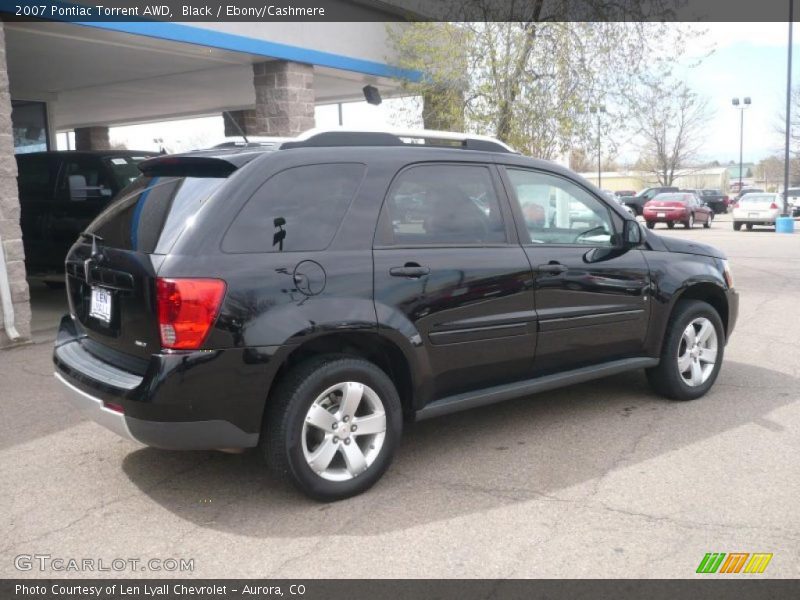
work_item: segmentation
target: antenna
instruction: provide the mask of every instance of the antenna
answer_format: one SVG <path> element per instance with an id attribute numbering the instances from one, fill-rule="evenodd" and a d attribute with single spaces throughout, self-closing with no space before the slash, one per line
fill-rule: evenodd
<path id="1" fill-rule="evenodd" d="M 229 112 L 228 110 L 223 111 L 223 116 L 228 118 L 228 119 L 234 126 L 238 131 L 242 138 L 243 138 L 246 145 L 249 145 L 249 141 L 247 137 L 237 121 L 236 121 Z"/>

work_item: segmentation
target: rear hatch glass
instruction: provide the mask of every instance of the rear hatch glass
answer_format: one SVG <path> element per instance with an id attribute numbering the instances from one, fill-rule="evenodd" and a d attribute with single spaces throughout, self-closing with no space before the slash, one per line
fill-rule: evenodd
<path id="1" fill-rule="evenodd" d="M 129 354 L 144 357 L 160 350 L 160 339 L 155 308 L 155 285 L 157 266 L 151 256 L 167 254 L 203 205 L 226 179 L 222 177 L 162 176 L 142 176 L 127 187 L 89 226 L 83 236 L 82 242 L 74 245 L 66 261 L 68 294 L 71 312 L 84 326 L 95 349 L 104 347 Z M 91 252 L 93 240 L 96 253 Z"/>
<path id="2" fill-rule="evenodd" d="M 774 195 L 770 194 L 748 194 L 741 198 L 740 203 L 743 208 L 750 210 L 765 210 L 769 209 L 773 203 L 778 204 L 779 202 L 778 198 Z"/>

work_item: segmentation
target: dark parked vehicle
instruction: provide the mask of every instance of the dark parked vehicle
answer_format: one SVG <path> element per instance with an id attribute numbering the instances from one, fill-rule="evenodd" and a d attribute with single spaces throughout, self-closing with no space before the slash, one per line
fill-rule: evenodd
<path id="1" fill-rule="evenodd" d="M 731 203 L 728 195 L 723 194 L 719 189 L 703 189 L 698 191 L 700 199 L 708 205 L 712 209 L 715 214 L 720 214 L 727 213 L 728 207 Z"/>
<path id="2" fill-rule="evenodd" d="M 164 449 L 238 449 L 258 446 L 272 468 L 315 499 L 332 500 L 358 494 L 374 484 L 388 467 L 406 421 L 425 419 L 635 369 L 644 369 L 655 392 L 684 401 L 705 395 L 716 379 L 738 313 L 738 298 L 724 254 L 708 245 L 653 235 L 583 178 L 550 162 L 525 158 L 494 140 L 431 132 L 375 133 L 327 132 L 306 136 L 275 151 L 221 150 L 151 159 L 140 164 L 142 174 L 84 232 L 66 258 L 69 313 L 62 320 L 53 356 L 57 374 L 72 402 L 101 424 L 130 439 Z M 571 217 L 576 212 L 592 213 L 591 224 Z M 427 143 L 404 143 L 415 136 Z"/>
<path id="3" fill-rule="evenodd" d="M 663 222 L 671 229 L 678 223 L 682 224 L 688 229 L 692 228 L 696 223 L 702 223 L 705 228 L 710 228 L 714 217 L 714 212 L 704 203 L 698 197 L 695 193 L 680 192 L 678 193 L 666 193 L 657 195 L 654 199 L 645 204 L 644 211 L 644 217 L 648 228 L 653 229 L 656 223 Z"/>
<path id="4" fill-rule="evenodd" d="M 63 151 L 41 152 L 17 155 L 18 185 L 21 209 L 21 223 L 28 275 L 56 273 L 63 277 L 64 261 L 70 247 L 78 236 L 124 187 L 139 176 L 138 163 L 157 154 L 150 152 L 127 151 Z"/>
<path id="5" fill-rule="evenodd" d="M 633 197 L 626 197 L 622 199 L 623 203 L 631 208 L 637 216 L 643 214 L 644 206 L 645 204 L 657 196 L 658 194 L 670 192 L 677 192 L 680 190 L 676 187 L 652 187 L 642 190 Z"/>
<path id="6" fill-rule="evenodd" d="M 750 187 L 744 187 L 736 194 L 735 198 L 735 202 L 740 201 L 742 197 L 746 194 L 755 193 L 763 193 L 766 191 L 762 188 Z"/>

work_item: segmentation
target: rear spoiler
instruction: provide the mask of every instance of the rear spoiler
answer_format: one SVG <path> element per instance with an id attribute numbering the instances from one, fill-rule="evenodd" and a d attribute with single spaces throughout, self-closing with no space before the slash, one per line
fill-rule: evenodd
<path id="1" fill-rule="evenodd" d="M 235 171 L 259 156 L 264 156 L 263 152 L 240 152 L 229 153 L 201 153 L 203 152 L 160 156 L 145 160 L 138 164 L 139 169 L 145 176 L 168 176 L 226 178 Z"/>

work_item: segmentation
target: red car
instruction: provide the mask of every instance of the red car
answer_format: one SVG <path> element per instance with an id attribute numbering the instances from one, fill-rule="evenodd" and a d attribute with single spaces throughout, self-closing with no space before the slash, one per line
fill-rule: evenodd
<path id="1" fill-rule="evenodd" d="M 710 228 L 715 213 L 693 193 L 665 193 L 658 195 L 644 205 L 643 214 L 648 228 L 653 229 L 657 222 L 665 222 L 669 228 L 673 228 L 676 223 L 682 223 L 687 229 L 693 227 L 695 223 L 702 223 L 705 228 Z"/>

